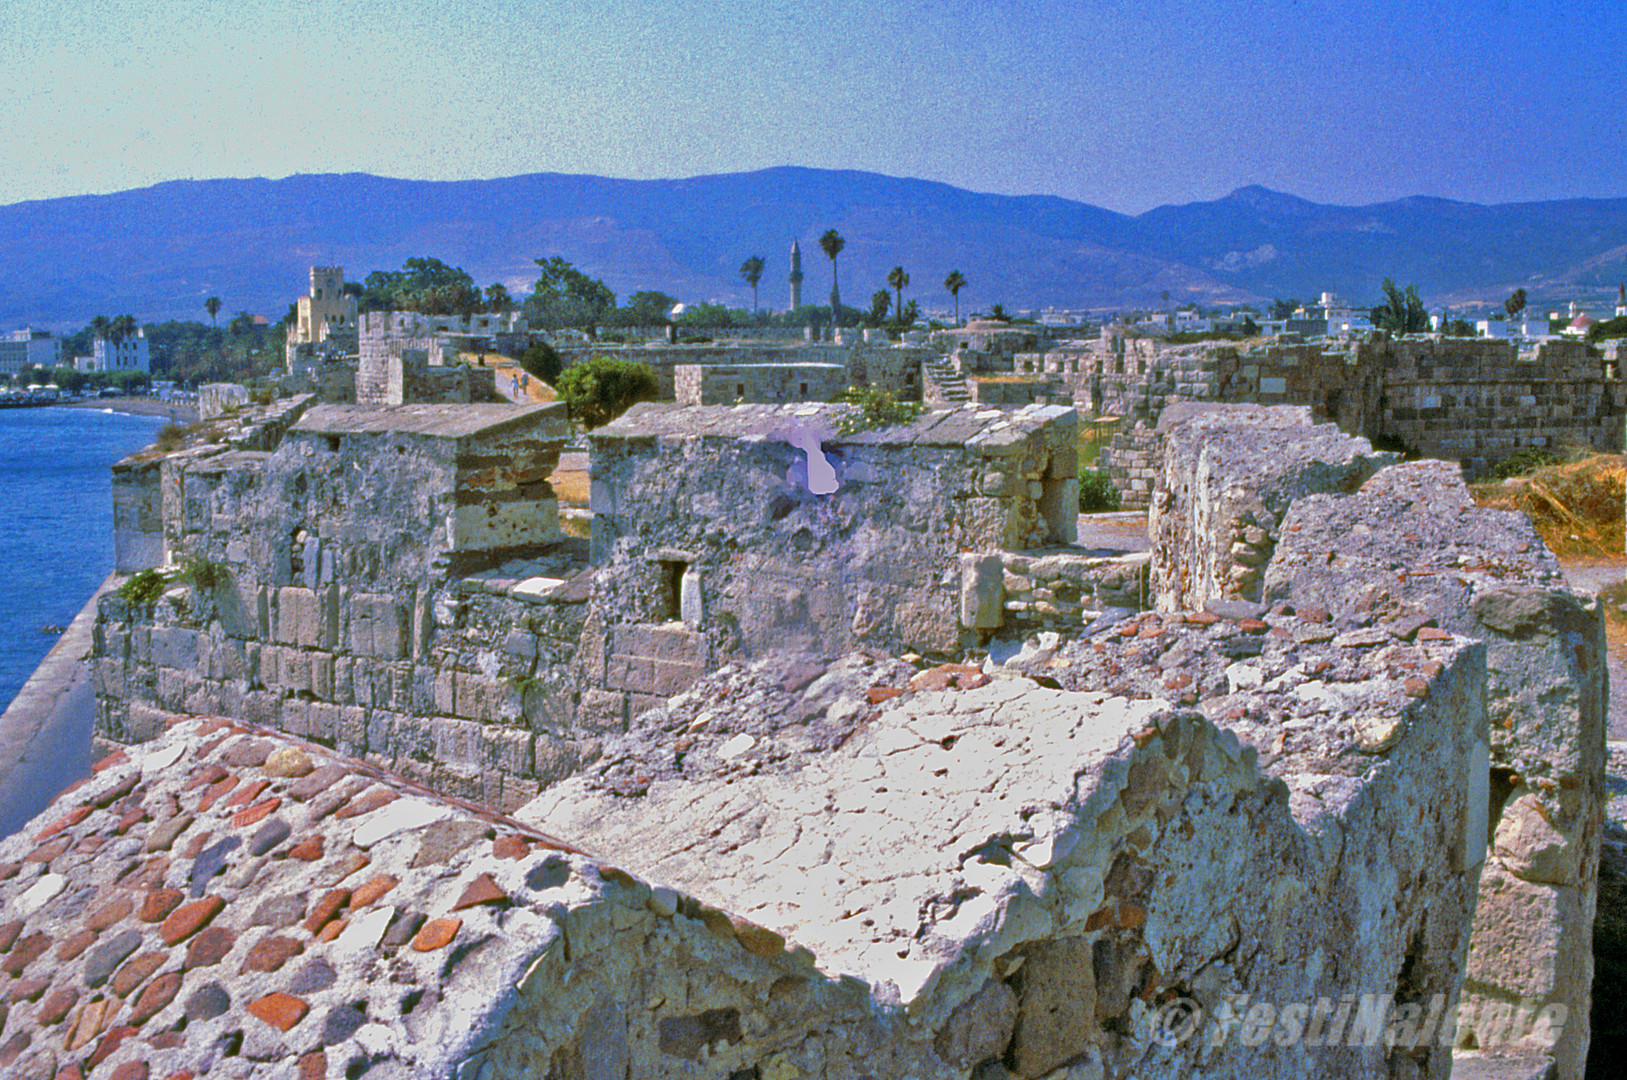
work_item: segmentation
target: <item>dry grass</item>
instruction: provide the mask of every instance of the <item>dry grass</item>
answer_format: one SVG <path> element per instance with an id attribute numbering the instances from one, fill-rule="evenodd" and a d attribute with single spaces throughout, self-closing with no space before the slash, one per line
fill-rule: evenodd
<path id="1" fill-rule="evenodd" d="M 1542 468 L 1528 475 L 1503 482 L 1474 485 L 1472 491 L 1479 506 L 1525 511 L 1549 547 L 1563 559 L 1596 559 L 1623 560 L 1627 531 L 1624 527 L 1624 489 L 1627 485 L 1627 459 L 1618 454 L 1590 454 L 1576 461 Z"/>
<path id="2" fill-rule="evenodd" d="M 549 479 L 561 506 L 569 508 L 586 508 L 588 504 L 590 482 L 588 472 L 584 470 L 568 470 L 556 469 Z"/>

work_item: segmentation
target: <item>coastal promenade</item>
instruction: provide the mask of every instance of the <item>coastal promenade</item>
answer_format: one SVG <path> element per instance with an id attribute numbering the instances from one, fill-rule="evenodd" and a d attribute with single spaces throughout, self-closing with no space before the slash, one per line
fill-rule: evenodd
<path id="1" fill-rule="evenodd" d="M 0 718 L 0 837 L 10 835 L 45 808 L 69 784 L 90 773 L 95 698 L 92 675 L 84 659 L 91 649 L 98 597 L 113 583 L 110 576 L 93 594 Z"/>

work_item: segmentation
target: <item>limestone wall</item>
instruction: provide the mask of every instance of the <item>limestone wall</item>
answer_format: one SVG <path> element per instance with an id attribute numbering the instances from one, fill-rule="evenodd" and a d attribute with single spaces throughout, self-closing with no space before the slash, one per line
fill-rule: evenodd
<path id="1" fill-rule="evenodd" d="M 673 369 L 675 399 L 679 405 L 709 405 L 745 403 L 827 402 L 839 398 L 849 385 L 848 368 L 838 364 L 785 364 L 676 365 Z"/>
<path id="2" fill-rule="evenodd" d="M 1072 539 L 1078 501 L 1073 410 L 1056 407 L 990 414 L 968 409 L 927 414 L 910 426 L 837 437 L 832 434 L 836 406 L 687 410 L 642 404 L 614 423 L 591 433 L 593 544 L 601 584 L 624 598 L 604 608 L 611 617 L 636 622 L 680 621 L 704 631 L 714 650 L 756 655 L 770 648 L 803 647 L 834 656 L 864 641 L 880 647 L 946 652 L 959 642 L 958 593 L 960 551 L 1019 550 Z M 822 447 L 839 486 L 827 495 L 809 491 L 807 455 L 791 443 L 800 433 Z"/>
<path id="3" fill-rule="evenodd" d="M 980 405 L 1000 407 L 1019 407 L 1024 405 L 1061 403 L 1064 399 L 1061 381 L 1040 376 L 1006 376 L 994 378 L 969 378 L 966 384 L 972 401 Z"/>
<path id="4" fill-rule="evenodd" d="M 1142 554 L 1116 558 L 1089 557 L 1073 551 L 1027 553 L 1002 551 L 961 554 L 961 623 L 969 629 L 1020 634 L 1029 630 L 1080 630 L 1111 609 L 1139 611 L 1151 606 L 1148 585 L 1149 556 Z"/>
<path id="5" fill-rule="evenodd" d="M 1487 643 L 1491 785 L 1491 854 L 1482 878 L 1463 996 L 1474 1003 L 1566 1008 L 1569 1018 L 1560 1036 L 1527 1040 L 1554 1056 L 1560 1078 L 1581 1077 L 1587 1057 L 1594 917 L 1604 785 L 1606 702 L 1604 624 L 1595 604 L 1567 588 L 1556 561 L 1524 515 L 1475 507 L 1454 465 L 1420 461 L 1383 470 L 1352 495 L 1311 495 L 1291 507 L 1265 582 L 1267 599 L 1328 610 L 1335 618 L 1362 613 L 1392 626 L 1428 623 Z"/>
<path id="6" fill-rule="evenodd" d="M 247 388 L 233 383 L 211 383 L 198 386 L 198 414 L 200 420 L 209 420 L 226 413 L 238 410 L 250 403 L 250 395 Z"/>
<path id="7" fill-rule="evenodd" d="M 567 366 L 599 356 L 626 359 L 649 365 L 657 373 L 660 400 L 676 400 L 675 371 L 681 366 L 837 365 L 847 373 L 845 385 L 877 386 L 904 400 L 920 400 L 919 367 L 922 358 L 937 354 L 931 349 L 860 343 L 828 344 L 778 344 L 746 340 L 738 343 L 618 345 L 598 342 L 562 343 L 556 345 Z"/>
<path id="8" fill-rule="evenodd" d="M 1264 587 L 1264 570 L 1282 536 L 1282 519 L 1296 500 L 1312 492 L 1353 492 L 1374 472 L 1397 459 L 1395 454 L 1374 452 L 1366 440 L 1343 435 L 1332 424 L 1314 424 L 1309 408 L 1264 408 L 1252 406 L 1185 406 L 1168 411 L 1160 425 L 1164 443 L 1163 474 L 1150 506 L 1149 529 L 1154 551 L 1152 587 L 1160 611 L 1199 608 L 1211 600 L 1259 600 Z"/>

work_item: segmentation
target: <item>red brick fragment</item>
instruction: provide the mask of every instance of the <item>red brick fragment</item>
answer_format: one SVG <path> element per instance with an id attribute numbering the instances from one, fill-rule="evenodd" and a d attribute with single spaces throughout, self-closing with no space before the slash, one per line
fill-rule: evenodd
<path id="1" fill-rule="evenodd" d="M 40 931 L 18 941 L 0 964 L 0 971 L 15 977 L 20 977 L 22 973 L 32 962 L 45 953 L 53 942 L 53 937 Z"/>
<path id="2" fill-rule="evenodd" d="M 182 787 L 183 792 L 192 790 L 198 787 L 215 784 L 229 775 L 228 771 L 217 763 L 209 763 L 197 769 Z"/>
<path id="3" fill-rule="evenodd" d="M 39 1006 L 35 1019 L 40 1026 L 50 1026 L 61 1022 L 77 1002 L 78 992 L 71 988 L 65 988 L 54 993 Z"/>
<path id="4" fill-rule="evenodd" d="M 235 943 L 236 935 L 232 930 L 222 926 L 210 926 L 200 932 L 189 941 L 183 969 L 187 970 L 214 965 L 220 961 L 231 949 Z"/>
<path id="5" fill-rule="evenodd" d="M 108 790 L 95 797 L 92 801 L 97 808 L 105 808 L 134 791 L 142 775 L 139 771 L 133 771 Z"/>
<path id="6" fill-rule="evenodd" d="M 15 1004 L 20 1002 L 37 1000 L 50 985 L 50 980 L 42 978 L 16 980 L 10 987 L 7 993 L 7 998 L 10 1003 Z"/>
<path id="7" fill-rule="evenodd" d="M 171 1003 L 180 989 L 182 981 L 182 973 L 178 971 L 170 971 L 161 975 L 148 984 L 137 999 L 131 1010 L 129 1019 L 132 1024 L 139 1027 Z"/>
<path id="8" fill-rule="evenodd" d="M 321 1050 L 316 1050 L 301 1057 L 299 1061 L 299 1080 L 325 1080 L 327 1073 L 327 1062 L 325 1052 Z"/>
<path id="9" fill-rule="evenodd" d="M 110 981 L 109 986 L 113 993 L 121 998 L 126 998 L 167 960 L 167 953 L 150 951 L 132 958 L 121 966 Z"/>
<path id="10" fill-rule="evenodd" d="M 350 889 L 338 888 L 326 893 L 316 904 L 303 924 L 308 933 L 315 935 L 329 922 L 334 918 L 350 899 L 351 893 Z"/>
<path id="11" fill-rule="evenodd" d="M 110 1080 L 148 1080 L 149 1074 L 149 1064 L 143 1060 L 134 1060 L 119 1065 L 110 1076 Z"/>
<path id="12" fill-rule="evenodd" d="M 229 808 L 246 806 L 260 795 L 270 784 L 270 780 L 262 778 L 244 787 L 240 788 L 225 801 L 224 808 Z"/>
<path id="13" fill-rule="evenodd" d="M 248 1005 L 248 1011 L 264 1022 L 284 1032 L 291 1030 L 306 1014 L 309 1008 L 306 1002 L 292 995 L 280 991 L 268 994 Z"/>
<path id="14" fill-rule="evenodd" d="M 148 811 L 143 807 L 135 807 L 125 812 L 115 826 L 114 831 L 116 835 L 124 835 L 128 830 L 148 817 Z"/>
<path id="15" fill-rule="evenodd" d="M 9 951 L 17 939 L 24 924 L 21 920 L 16 920 L 0 925 L 0 953 Z"/>
<path id="16" fill-rule="evenodd" d="M 121 1025 L 109 1028 L 87 1061 L 87 1066 L 93 1070 L 116 1051 L 122 1042 L 138 1032 L 135 1027 Z"/>
<path id="17" fill-rule="evenodd" d="M 869 704 L 876 705 L 899 696 L 905 692 L 902 688 L 882 686 L 870 687 L 866 694 L 866 699 Z"/>
<path id="18" fill-rule="evenodd" d="M 411 943 L 414 950 L 421 952 L 432 951 L 443 947 L 453 940 L 461 928 L 461 919 L 452 917 L 431 920 L 422 927 Z"/>
<path id="19" fill-rule="evenodd" d="M 1416 639 L 1420 641 L 1452 641 L 1453 635 L 1451 631 L 1435 627 L 1428 626 L 1418 629 Z"/>
<path id="20" fill-rule="evenodd" d="M 60 943 L 56 953 L 57 959 L 64 961 L 72 960 L 79 955 L 95 941 L 97 936 L 96 931 L 82 930 Z"/>
<path id="21" fill-rule="evenodd" d="M 232 826 L 242 828 L 256 824 L 266 817 L 280 806 L 282 800 L 278 797 L 272 797 L 239 812 L 232 817 Z"/>
<path id="22" fill-rule="evenodd" d="M 70 835 L 61 835 L 40 845 L 24 857 L 24 862 L 37 862 L 48 863 L 62 854 L 73 844 L 75 838 Z"/>
<path id="23" fill-rule="evenodd" d="M 185 1036 L 182 1032 L 169 1030 L 148 1037 L 146 1042 L 158 1049 L 176 1049 L 185 1042 Z M 192 1073 L 178 1073 L 172 1075 L 168 1080 L 174 1080 L 178 1076 L 192 1077 Z"/>
<path id="24" fill-rule="evenodd" d="M 348 919 L 341 917 L 330 922 L 317 933 L 316 940 L 324 943 L 333 941 L 348 925 Z"/>
<path id="25" fill-rule="evenodd" d="M 388 788 L 376 784 L 358 797 L 354 798 L 334 815 L 341 819 L 350 819 L 376 810 L 396 800 L 398 794 Z"/>
<path id="26" fill-rule="evenodd" d="M 516 859 L 526 857 L 528 846 L 524 837 L 513 834 L 506 834 L 496 838 L 493 842 L 493 856 L 500 859 Z"/>
<path id="27" fill-rule="evenodd" d="M 175 910 L 184 899 L 184 893 L 177 889 L 169 888 L 161 888 L 149 892 L 143 901 L 139 917 L 142 921 L 150 923 L 162 921 Z"/>
<path id="28" fill-rule="evenodd" d="M 48 840 L 64 830 L 78 824 L 96 810 L 94 806 L 86 804 L 75 808 L 57 819 L 34 836 L 34 841 L 38 843 Z"/>
<path id="29" fill-rule="evenodd" d="M 103 1021 L 107 1018 L 108 1002 L 105 998 L 97 997 L 87 1001 L 80 1011 L 65 1044 L 65 1048 L 71 1053 L 88 1044 L 100 1032 Z"/>
<path id="30" fill-rule="evenodd" d="M 468 884 L 451 910 L 455 911 L 478 905 L 504 902 L 508 899 L 506 894 L 489 875 L 484 873 L 479 875 Z"/>
<path id="31" fill-rule="evenodd" d="M 119 749 L 101 759 L 92 766 L 94 772 L 98 773 L 115 766 L 128 762 L 130 759 L 123 749 Z"/>
<path id="32" fill-rule="evenodd" d="M 273 972 L 278 970 L 289 960 L 301 954 L 304 948 L 299 941 L 287 936 L 272 934 L 264 938 L 250 949 L 243 963 L 244 970 L 263 972 Z"/>
<path id="33" fill-rule="evenodd" d="M 239 777 L 228 775 L 207 788 L 201 797 L 197 808 L 200 813 L 211 809 L 217 801 L 228 793 L 239 781 Z"/>
<path id="34" fill-rule="evenodd" d="M 1270 628 L 1268 623 L 1256 618 L 1244 618 L 1237 622 L 1238 629 L 1244 633 L 1259 634 L 1267 632 Z"/>
<path id="35" fill-rule="evenodd" d="M 323 837 L 317 836 L 306 839 L 288 851 L 288 856 L 305 861 L 317 861 L 323 856 L 324 841 Z"/>
<path id="36" fill-rule="evenodd" d="M 357 910 L 373 903 L 386 894 L 398 884 L 398 878 L 388 874 L 382 874 L 371 879 L 355 890 L 350 901 L 350 910 Z"/>
<path id="37" fill-rule="evenodd" d="M 133 902 L 128 894 L 120 896 L 90 913 L 85 920 L 86 926 L 90 929 L 98 932 L 126 918 L 133 909 Z"/>
<path id="38" fill-rule="evenodd" d="M 84 1075 L 80 1066 L 76 1063 L 72 1063 L 60 1069 L 56 1072 L 54 1080 L 84 1080 Z"/>
<path id="39" fill-rule="evenodd" d="M 217 896 L 209 896 L 181 906 L 171 913 L 160 926 L 160 936 L 164 943 L 171 946 L 178 944 L 207 925 L 225 906 L 224 900 Z"/>
<path id="40" fill-rule="evenodd" d="M 27 1031 L 19 1031 L 0 1045 L 0 1068 L 6 1068 L 13 1064 L 32 1042 L 32 1036 Z"/>

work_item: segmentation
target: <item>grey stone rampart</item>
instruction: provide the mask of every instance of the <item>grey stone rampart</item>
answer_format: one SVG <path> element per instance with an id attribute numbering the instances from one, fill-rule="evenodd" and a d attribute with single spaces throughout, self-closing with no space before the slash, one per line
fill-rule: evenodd
<path id="1" fill-rule="evenodd" d="M 1164 444 L 1162 476 L 1151 503 L 1148 526 L 1153 545 L 1152 588 L 1159 610 L 1172 611 L 1199 608 L 1211 600 L 1259 600 L 1263 587 L 1263 572 L 1281 535 L 1281 520 L 1295 500 L 1314 492 L 1350 492 L 1398 455 L 1374 451 L 1365 439 L 1345 435 L 1331 424 L 1315 424 L 1307 407 L 1207 406 L 1184 405 L 1166 412 L 1160 426 Z"/>
<path id="2" fill-rule="evenodd" d="M 233 383 L 209 383 L 198 386 L 197 401 L 199 419 L 205 421 L 213 419 L 229 412 L 234 412 L 250 404 L 250 393 L 246 387 Z"/>
<path id="3" fill-rule="evenodd" d="M 1580 1078 L 1586 1061 L 1596 883 L 1604 792 L 1606 661 L 1602 618 L 1593 602 L 1567 588 L 1556 560 L 1523 514 L 1475 507 L 1454 464 L 1419 462 L 1383 469 L 1352 494 L 1310 494 L 1289 508 L 1265 580 L 1265 599 L 1390 627 L 1432 626 L 1486 642 L 1491 783 L 1491 857 L 1482 879 L 1464 992 L 1469 1001 L 1565 1006 L 1569 1017 L 1561 1034 L 1527 1040 L 1553 1056 L 1559 1078 Z"/>
<path id="4" fill-rule="evenodd" d="M 822 363 L 767 364 L 676 365 L 673 369 L 675 400 L 680 405 L 710 405 L 744 403 L 773 404 L 796 402 L 828 402 L 838 399 L 850 384 L 846 365 Z"/>

